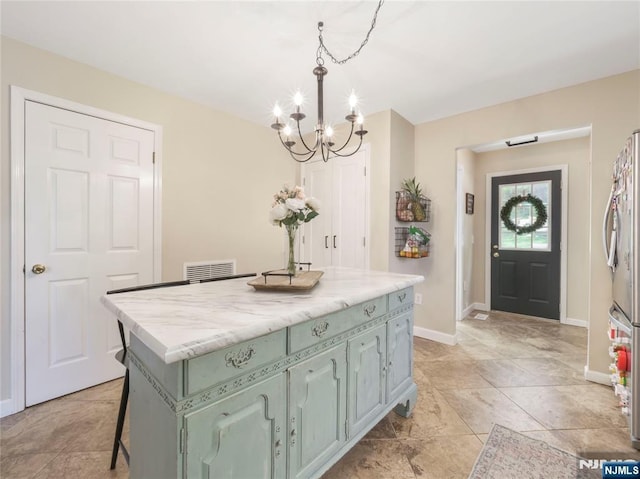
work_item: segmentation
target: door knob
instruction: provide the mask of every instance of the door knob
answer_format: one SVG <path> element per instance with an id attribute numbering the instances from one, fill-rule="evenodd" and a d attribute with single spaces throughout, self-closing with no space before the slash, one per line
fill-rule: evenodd
<path id="1" fill-rule="evenodd" d="M 492 247 L 494 248 L 492 249 L 497 249 L 500 247 L 496 244 L 495 243 Z"/>
<path id="2" fill-rule="evenodd" d="M 35 274 L 42 274 L 46 269 L 45 265 L 41 264 L 34 264 L 31 270 Z"/>
<path id="3" fill-rule="evenodd" d="M 500 255 L 497 251 L 493 253 L 493 257 L 497 258 L 497 257 L 501 256 Z"/>

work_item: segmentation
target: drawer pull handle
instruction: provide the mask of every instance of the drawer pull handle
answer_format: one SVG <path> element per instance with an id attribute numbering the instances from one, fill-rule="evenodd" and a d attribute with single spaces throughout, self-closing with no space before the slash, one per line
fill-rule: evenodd
<path id="1" fill-rule="evenodd" d="M 234 352 L 230 352 L 225 355 L 226 365 L 228 367 L 234 367 L 239 369 L 243 367 L 251 360 L 255 353 L 255 351 L 251 345 L 247 349 L 243 350 L 242 349 Z"/>
<path id="2" fill-rule="evenodd" d="M 329 327 L 329 323 L 327 321 L 323 321 L 312 328 L 312 334 L 313 336 L 322 337 L 327 331 Z"/>
<path id="3" fill-rule="evenodd" d="M 376 308 L 376 305 L 374 304 L 372 305 L 370 305 L 364 308 L 364 313 L 368 316 L 366 317 L 371 317 L 371 315 L 375 312 Z"/>
<path id="4" fill-rule="evenodd" d="M 404 293 L 398 295 L 398 299 L 401 303 L 405 300 L 407 295 L 405 291 Z"/>

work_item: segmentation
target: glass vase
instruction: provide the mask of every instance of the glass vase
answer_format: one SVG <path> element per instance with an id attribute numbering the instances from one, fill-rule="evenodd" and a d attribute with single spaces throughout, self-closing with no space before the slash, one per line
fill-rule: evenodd
<path id="1" fill-rule="evenodd" d="M 295 238 L 298 226 L 297 223 L 293 225 L 286 225 L 287 232 L 288 238 L 288 247 L 289 245 L 287 268 L 287 272 L 292 275 L 296 275 L 296 266 L 294 252 L 295 242 Z"/>

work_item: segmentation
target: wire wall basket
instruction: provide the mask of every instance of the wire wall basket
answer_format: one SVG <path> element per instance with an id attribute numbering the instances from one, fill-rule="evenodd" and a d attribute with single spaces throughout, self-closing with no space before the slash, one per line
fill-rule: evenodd
<path id="1" fill-rule="evenodd" d="M 417 202 L 405 191 L 396 191 L 396 217 L 398 221 L 405 222 L 426 222 L 430 221 L 431 200 L 427 197 L 421 196 Z"/>
<path id="2" fill-rule="evenodd" d="M 419 227 L 395 227 L 395 256 L 400 257 L 417 259 L 427 257 L 429 256 L 431 234 Z M 415 233 L 411 233 L 412 229 Z M 414 231 L 419 230 L 419 233 Z"/>

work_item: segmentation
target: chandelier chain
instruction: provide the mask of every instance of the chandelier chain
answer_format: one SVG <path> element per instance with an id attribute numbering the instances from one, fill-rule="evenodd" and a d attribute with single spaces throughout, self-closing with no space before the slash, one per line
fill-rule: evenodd
<path id="1" fill-rule="evenodd" d="M 371 33 L 376 26 L 377 16 L 380 9 L 384 2 L 384 0 L 380 0 L 374 14 L 369 31 L 367 33 L 365 38 L 358 49 L 347 57 L 341 60 L 339 60 L 329 51 L 324 42 L 323 35 L 322 36 L 323 22 L 318 22 L 319 40 L 319 46 L 317 52 L 317 58 L 316 60 L 318 65 L 323 65 L 324 62 L 321 56 L 322 52 L 326 53 L 331 59 L 333 63 L 341 65 L 356 57 L 368 42 Z"/>

